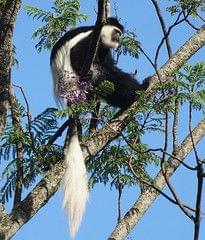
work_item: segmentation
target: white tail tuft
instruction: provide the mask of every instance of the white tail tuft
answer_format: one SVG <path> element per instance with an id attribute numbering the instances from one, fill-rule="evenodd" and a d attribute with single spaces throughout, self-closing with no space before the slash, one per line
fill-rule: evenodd
<path id="1" fill-rule="evenodd" d="M 66 157 L 66 169 L 63 181 L 64 194 L 63 203 L 63 207 L 66 208 L 68 216 L 70 231 L 71 237 L 74 239 L 77 232 L 82 219 L 88 198 L 89 193 L 88 188 L 88 183 L 85 164 L 82 152 L 77 135 L 73 135 L 70 140 L 69 146 L 67 150 Z"/>

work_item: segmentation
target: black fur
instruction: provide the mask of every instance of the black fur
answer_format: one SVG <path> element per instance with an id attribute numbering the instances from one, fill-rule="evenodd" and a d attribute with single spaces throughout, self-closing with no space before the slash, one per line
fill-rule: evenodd
<path id="1" fill-rule="evenodd" d="M 108 25 L 112 25 L 117 27 L 121 30 L 122 34 L 124 32 L 124 28 L 119 22 L 116 18 L 108 18 L 107 21 L 106 25 L 107 24 Z"/>
<path id="2" fill-rule="evenodd" d="M 79 34 L 85 32 L 92 30 L 95 27 L 93 26 L 87 26 L 83 27 L 79 27 L 75 29 L 73 29 L 64 34 L 55 44 L 52 49 L 50 58 L 50 62 L 54 59 L 56 54 L 60 47 L 64 45 L 65 43 L 73 38 Z"/>
<path id="3" fill-rule="evenodd" d="M 110 105 L 124 109 L 128 108 L 136 99 L 136 90 L 146 90 L 149 84 L 147 81 L 140 85 L 137 80 L 131 75 L 122 71 L 122 70 L 116 67 L 109 48 L 106 48 L 100 41 L 98 48 L 96 56 L 93 63 L 93 76 L 92 81 L 94 87 L 98 85 L 105 80 L 107 80 L 114 84 L 114 92 L 102 96 Z M 89 45 L 92 37 L 92 33 L 90 35 L 76 44 L 71 50 L 71 63 L 74 70 L 80 75 L 80 73 L 87 55 L 88 54 Z M 95 27 L 93 26 L 89 27 L 80 27 L 74 30 L 67 32 L 55 45 L 52 51 L 51 56 L 51 62 L 54 57 L 56 53 L 61 46 L 67 41 L 71 39 L 78 34 L 84 32 L 91 30 Z M 117 27 L 123 32 L 123 27 L 115 18 L 109 18 L 108 23 Z"/>

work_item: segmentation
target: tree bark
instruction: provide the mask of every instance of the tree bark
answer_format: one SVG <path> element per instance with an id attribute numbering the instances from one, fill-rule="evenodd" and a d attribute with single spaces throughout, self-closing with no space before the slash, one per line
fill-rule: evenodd
<path id="1" fill-rule="evenodd" d="M 6 120 L 7 111 L 9 104 L 9 91 L 11 78 L 11 74 L 12 52 L 13 47 L 12 40 L 14 26 L 19 8 L 20 8 L 21 0 L 8 0 L 4 2 L 6 3 L 2 3 L 0 11 L 0 66 L 0 138 L 2 134 L 5 126 Z"/>
<path id="2" fill-rule="evenodd" d="M 152 87 L 160 81 L 162 83 L 168 80 L 168 77 L 174 73 L 194 54 L 201 48 L 205 45 L 205 27 L 202 27 L 199 32 L 198 32 L 191 37 L 173 56 L 162 66 L 158 72 L 153 75 L 150 79 L 151 83 L 149 87 L 148 91 L 152 92 Z M 123 113 L 118 117 L 114 119 L 109 123 L 102 129 L 96 132 L 84 145 L 84 154 L 87 159 L 94 155 L 101 150 L 111 141 L 118 136 L 129 120 L 130 116 L 129 112 L 136 107 L 138 103 L 137 104 L 137 100 L 128 110 Z"/>
<path id="3" fill-rule="evenodd" d="M 140 196 L 131 208 L 125 215 L 123 219 L 119 222 L 114 230 L 108 240 L 121 240 L 125 239 L 130 232 L 144 215 L 151 205 L 160 194 L 159 192 L 149 186 Z M 180 165 L 182 163 L 178 160 L 179 158 L 182 162 L 186 157 L 193 149 L 192 138 L 190 133 L 185 139 L 181 145 L 176 152 L 175 157 L 178 159 L 170 157 L 164 169 L 166 173 L 167 178 L 173 175 L 173 174 Z M 201 139 L 205 134 L 205 120 L 202 120 L 192 132 L 193 139 L 196 146 Z M 154 185 L 156 185 L 159 190 L 162 190 L 166 184 L 166 181 L 162 172 L 163 171 L 159 171 L 156 178 L 155 177 Z"/>
<path id="4" fill-rule="evenodd" d="M 64 172 L 63 161 L 55 165 L 37 185 L 31 193 L 12 211 L 10 215 L 4 216 L 2 221 L 0 223 L 0 236 L 5 237 L 1 239 L 9 239 L 27 222 L 43 207 L 54 194 L 57 190 Z M 84 157 L 88 160 L 92 156 L 93 156 L 103 149 L 110 142 L 119 135 L 120 131 L 126 126 L 126 123 L 129 119 L 129 112 L 127 111 L 112 121 L 108 124 L 102 129 L 97 132 L 84 144 Z M 202 30 L 190 38 L 178 52 L 159 70 L 160 76 L 163 76 L 163 81 L 166 81 L 168 76 L 179 69 L 181 65 L 195 53 L 200 48 L 205 45 L 205 29 Z M 204 121 L 203 124 L 195 130 L 196 134 L 195 141 L 198 142 L 204 134 Z M 188 146 L 188 143 L 182 146 L 182 148 L 177 151 L 184 156 L 188 154 L 192 145 Z M 142 199 L 145 207 L 148 200 L 150 200 L 145 197 L 149 197 L 148 192 L 140 197 L 141 200 L 140 203 L 142 206 Z M 159 81 L 157 73 L 150 79 L 154 82 Z M 170 167 L 170 171 L 178 167 L 171 164 Z M 155 195 L 155 191 L 151 190 L 153 193 L 152 198 L 154 199 L 159 195 Z M 157 182 L 157 183 L 160 188 L 160 183 Z M 138 104 L 135 102 L 134 106 Z"/>
<path id="5" fill-rule="evenodd" d="M 44 206 L 48 201 L 55 193 L 58 189 L 64 172 L 64 168 L 62 162 L 56 164 L 54 168 L 42 179 L 28 196 L 17 206 L 13 209 L 10 215 L 4 215 L 0 222 L 0 240 L 8 240 L 27 222 L 37 213 L 40 208 Z"/>

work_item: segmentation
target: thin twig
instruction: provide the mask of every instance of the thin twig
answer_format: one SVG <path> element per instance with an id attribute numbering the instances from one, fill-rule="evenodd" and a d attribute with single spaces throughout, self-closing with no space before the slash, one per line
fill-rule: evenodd
<path id="1" fill-rule="evenodd" d="M 185 19 L 185 20 L 189 26 L 191 26 L 194 30 L 198 31 L 200 29 L 198 27 L 194 26 L 195 25 L 191 23 L 189 19 Z"/>
<path id="2" fill-rule="evenodd" d="M 166 159 L 166 154 L 168 146 L 168 140 L 169 132 L 168 134 L 169 124 L 169 115 L 168 110 L 165 110 L 165 120 L 164 135 L 164 146 L 162 154 L 162 164 Z"/>
<path id="3" fill-rule="evenodd" d="M 179 101 L 180 100 L 176 99 L 174 105 L 174 115 L 172 128 L 173 144 L 173 156 L 177 150 L 178 144 L 178 132 L 177 134 L 179 119 Z M 177 91 L 179 90 L 175 89 L 175 95 L 179 92 Z"/>
<path id="4" fill-rule="evenodd" d="M 175 159 L 180 162 L 183 166 L 190 170 L 195 171 L 197 170 L 197 167 L 192 167 L 187 164 L 180 159 L 178 158 L 174 155 L 167 152 L 165 152 L 166 155 L 173 158 L 174 159 Z M 158 151 L 163 152 L 163 149 L 161 148 L 158 148 L 154 149 L 148 149 L 147 152 L 154 151 Z"/>
<path id="5" fill-rule="evenodd" d="M 197 16 L 198 18 L 199 16 L 199 19 L 203 21 L 204 22 L 205 22 L 205 18 L 204 18 L 197 13 L 196 12 Z"/>
<path id="6" fill-rule="evenodd" d="M 177 204 L 184 214 L 188 217 L 193 221 L 194 221 L 194 216 L 185 208 L 183 203 L 182 203 L 174 189 L 169 180 L 166 174 L 166 171 L 164 171 L 164 167 L 162 165 L 161 167 L 162 173 L 165 179 L 166 183 L 174 198 Z"/>
<path id="7" fill-rule="evenodd" d="M 24 172 L 23 163 L 24 159 L 23 158 L 24 147 L 25 147 L 23 143 L 17 139 L 15 143 L 16 150 L 15 154 L 16 162 L 15 160 L 16 166 L 16 175 L 14 187 L 14 193 L 13 208 L 14 208 L 21 202 L 22 194 L 22 185 Z M 23 128 L 21 124 L 21 115 L 18 111 L 15 101 L 16 101 L 16 97 L 12 91 L 11 87 L 9 93 L 10 97 L 11 115 L 12 119 L 12 123 L 14 130 L 20 132 L 18 133 L 23 132 Z"/>
<path id="8" fill-rule="evenodd" d="M 189 21 L 188 16 L 185 20 L 186 23 L 192 28 L 197 31 L 200 29 L 198 28 L 192 24 L 190 20 Z M 184 10 L 182 10 L 184 16 L 186 16 L 186 14 Z"/>
<path id="9" fill-rule="evenodd" d="M 158 187 L 147 181 L 141 177 L 138 176 L 132 166 L 131 161 L 129 161 L 128 164 L 129 167 L 135 177 L 140 181 L 150 187 L 157 191 L 159 193 L 168 200 L 172 203 L 176 205 L 179 205 L 177 201 L 173 199 L 161 190 Z M 185 205 L 186 204 L 181 203 L 183 207 L 193 212 L 196 212 L 195 209 L 194 209 L 189 206 Z"/>
<path id="10" fill-rule="evenodd" d="M 25 102 L 26 106 L 26 113 L 27 119 L 28 129 L 32 145 L 33 150 L 35 151 L 35 141 L 33 136 L 32 127 L 32 118 L 30 112 L 30 107 L 25 93 L 22 87 L 18 85 L 14 84 L 12 84 L 14 87 L 19 88 Z"/>
<path id="11" fill-rule="evenodd" d="M 172 56 L 172 52 L 171 45 L 170 41 L 169 36 L 167 33 L 167 30 L 165 22 L 163 18 L 163 16 L 161 12 L 160 8 L 156 0 L 151 0 L 151 1 L 153 4 L 156 10 L 158 18 L 159 18 L 160 24 L 165 38 L 166 44 L 168 55 L 170 57 Z M 156 66 L 156 62 L 155 60 L 155 64 Z"/>
<path id="12" fill-rule="evenodd" d="M 163 44 L 166 39 L 170 34 L 173 28 L 178 25 L 184 21 L 185 21 L 188 16 L 189 15 L 185 16 L 184 17 L 184 18 L 180 20 L 180 18 L 182 14 L 182 13 L 181 11 L 178 15 L 178 16 L 175 21 L 168 29 L 166 34 L 162 39 L 157 48 L 155 56 L 155 62 L 154 60 L 155 64 L 156 64 L 160 50 Z"/>
<path id="13" fill-rule="evenodd" d="M 192 104 L 190 101 L 189 106 L 189 121 L 188 119 L 189 125 L 188 123 L 189 127 L 189 131 L 191 138 L 192 143 L 195 156 L 197 165 L 198 167 L 200 164 L 200 159 L 199 159 L 195 144 L 193 139 L 192 130 Z"/>

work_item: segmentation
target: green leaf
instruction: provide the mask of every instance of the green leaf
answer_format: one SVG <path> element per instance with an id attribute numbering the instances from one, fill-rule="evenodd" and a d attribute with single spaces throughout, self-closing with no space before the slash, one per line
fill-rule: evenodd
<path id="1" fill-rule="evenodd" d="M 87 15 L 79 13 L 80 7 L 80 1 L 76 0 L 55 0 L 53 5 L 50 11 L 47 11 L 30 6 L 26 6 L 25 9 L 28 15 L 33 17 L 33 19 L 41 20 L 44 26 L 39 27 L 33 34 L 33 38 L 38 38 L 39 42 L 36 45 L 36 49 L 40 52 L 45 49 L 51 49 L 58 39 L 66 32 L 68 28 L 76 26 L 77 22 L 85 21 L 87 19 Z"/>
<path id="2" fill-rule="evenodd" d="M 118 55 L 124 54 L 122 55 L 128 55 L 135 58 L 138 58 L 140 53 L 140 43 L 137 39 L 136 33 L 132 31 L 129 31 L 127 30 L 124 35 L 122 39 L 121 45 L 117 50 Z"/>

